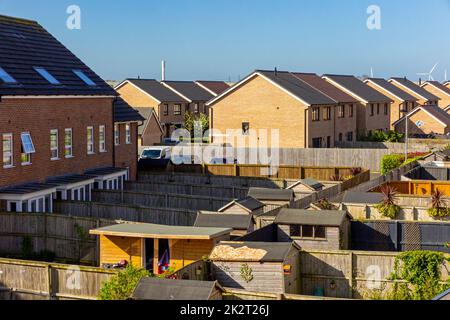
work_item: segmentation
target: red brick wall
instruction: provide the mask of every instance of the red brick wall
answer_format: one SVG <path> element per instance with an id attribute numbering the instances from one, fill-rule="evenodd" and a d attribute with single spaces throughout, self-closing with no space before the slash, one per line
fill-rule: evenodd
<path id="1" fill-rule="evenodd" d="M 112 99 L 107 98 L 69 99 L 3 99 L 0 103 L 0 136 L 5 133 L 13 133 L 14 153 L 14 167 L 9 169 L 3 169 L 3 160 L 0 156 L 0 187 L 34 181 L 43 181 L 49 177 L 77 173 L 84 173 L 85 170 L 100 167 L 113 165 L 113 140 Z M 37 152 L 32 155 L 31 165 L 21 166 L 21 144 L 20 133 L 30 131 Z M 60 160 L 51 161 L 50 142 L 50 129 L 59 129 L 59 154 Z M 72 128 L 73 133 L 73 158 L 67 160 L 64 156 L 64 128 Z M 87 155 L 87 126 L 94 126 L 94 155 Z M 99 125 L 106 125 L 106 153 L 99 153 Z M 0 155 L 3 151 L 3 146 L 0 142 Z"/>
<path id="2" fill-rule="evenodd" d="M 137 178 L 137 160 L 138 154 L 137 133 L 137 129 L 138 123 L 131 123 L 131 144 L 126 144 L 125 139 L 125 128 L 126 124 L 119 124 L 120 140 L 120 144 L 115 147 L 115 166 L 120 167 L 129 168 L 129 180 L 135 181 Z"/>

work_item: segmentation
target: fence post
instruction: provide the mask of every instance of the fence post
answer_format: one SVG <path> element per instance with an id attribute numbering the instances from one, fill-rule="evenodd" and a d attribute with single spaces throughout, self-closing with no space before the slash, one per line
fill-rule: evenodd
<path id="1" fill-rule="evenodd" d="M 50 264 L 47 264 L 46 268 L 47 278 L 47 286 L 48 296 L 49 300 L 53 300 L 53 293 L 52 276 L 52 269 Z"/>
<path id="2" fill-rule="evenodd" d="M 353 297 L 354 276 L 354 272 L 353 267 L 354 269 L 353 256 L 353 252 L 349 252 L 350 266 L 349 283 L 349 289 L 348 296 L 349 294 L 349 299 L 352 299 Z"/>

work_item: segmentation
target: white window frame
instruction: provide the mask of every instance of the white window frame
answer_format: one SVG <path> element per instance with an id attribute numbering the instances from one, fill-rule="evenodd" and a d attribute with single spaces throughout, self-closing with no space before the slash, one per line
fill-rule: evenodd
<path id="1" fill-rule="evenodd" d="M 92 126 L 88 126 L 87 129 L 86 133 L 87 143 L 87 154 L 90 155 L 95 154 L 95 148 L 94 143 L 95 145 L 94 132 L 94 127 Z M 91 130 L 91 141 L 89 141 L 89 130 Z"/>
<path id="2" fill-rule="evenodd" d="M 100 125 L 99 128 L 99 152 L 103 153 L 107 152 L 106 147 L 106 126 L 104 125 Z"/>
<path id="3" fill-rule="evenodd" d="M 114 142 L 116 146 L 120 145 L 120 128 L 119 124 L 115 124 L 114 127 Z"/>
<path id="4" fill-rule="evenodd" d="M 73 158 L 73 132 L 72 128 L 66 128 L 64 131 L 64 154 L 65 158 Z M 67 144 L 66 137 L 69 132 L 70 134 L 70 144 Z M 68 150 L 70 150 L 70 154 L 67 153 Z"/>
<path id="5" fill-rule="evenodd" d="M 3 157 L 2 158 L 3 164 L 3 168 L 7 169 L 8 168 L 13 168 L 14 166 L 14 160 L 13 141 L 13 134 L 11 133 L 4 133 L 2 137 L 2 153 Z M 8 139 L 10 143 L 10 151 L 8 152 L 5 151 L 4 144 L 6 138 L 8 138 Z M 10 164 L 5 164 L 4 160 L 5 156 L 7 153 L 10 160 Z"/>
<path id="6" fill-rule="evenodd" d="M 59 134 L 58 129 L 53 129 L 51 130 L 50 131 L 50 144 L 51 158 L 50 158 L 52 161 L 59 160 Z M 51 142 L 52 144 L 51 137 L 53 135 L 56 134 L 56 146 L 54 147 L 52 147 Z M 56 157 L 53 157 L 53 152 L 56 151 Z"/>
<path id="7" fill-rule="evenodd" d="M 125 136 L 126 144 L 131 144 L 131 124 L 126 124 L 125 127 Z"/>

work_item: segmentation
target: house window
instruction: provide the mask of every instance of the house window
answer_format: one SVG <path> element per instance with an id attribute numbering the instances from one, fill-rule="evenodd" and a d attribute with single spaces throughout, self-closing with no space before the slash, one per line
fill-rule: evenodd
<path id="1" fill-rule="evenodd" d="M 243 122 L 242 125 L 242 134 L 245 135 L 249 135 L 250 133 L 250 126 L 249 122 Z"/>
<path id="2" fill-rule="evenodd" d="M 163 107 L 163 115 L 166 116 L 169 114 L 169 106 L 168 104 L 164 104 Z"/>
<path id="3" fill-rule="evenodd" d="M 181 104 L 175 104 L 174 107 L 174 115 L 181 115 Z"/>
<path id="4" fill-rule="evenodd" d="M 326 239 L 326 228 L 323 226 L 298 225 L 290 225 L 290 237 L 296 238 L 315 239 Z"/>
<path id="5" fill-rule="evenodd" d="M 99 128 L 99 152 L 106 152 L 106 138 L 105 125 L 100 125 Z"/>
<path id="6" fill-rule="evenodd" d="M 3 134 L 3 167 L 5 168 L 9 168 L 13 166 L 13 135 L 9 133 L 10 134 Z"/>
<path id="7" fill-rule="evenodd" d="M 370 104 L 370 116 L 374 116 L 374 111 L 375 105 L 374 104 Z"/>
<path id="8" fill-rule="evenodd" d="M 312 121 L 320 121 L 320 108 L 318 107 L 314 107 L 312 110 Z"/>
<path id="9" fill-rule="evenodd" d="M 322 138 L 320 137 L 318 138 L 313 138 L 312 140 L 313 148 L 322 148 Z"/>
<path id="10" fill-rule="evenodd" d="M 90 127 L 87 127 L 87 153 L 90 154 L 94 154 L 94 129 L 91 125 Z"/>
<path id="11" fill-rule="evenodd" d="M 114 142 L 116 146 L 120 145 L 120 133 L 119 126 L 120 125 L 116 124 L 114 126 Z"/>
<path id="12" fill-rule="evenodd" d="M 348 132 L 347 135 L 347 140 L 348 142 L 352 142 L 353 140 L 353 132 Z"/>
<path id="13" fill-rule="evenodd" d="M 22 144 L 21 149 L 21 161 L 22 165 L 31 164 L 31 153 L 35 153 L 35 149 L 31 136 L 29 132 L 23 132 L 25 133 L 21 133 L 21 140 Z"/>
<path id="14" fill-rule="evenodd" d="M 290 225 L 290 236 L 293 237 L 301 237 L 301 226 L 299 225 Z"/>
<path id="15" fill-rule="evenodd" d="M 56 85 L 60 85 L 61 83 L 52 75 L 44 68 L 40 67 L 34 67 L 34 70 L 46 80 L 51 84 Z"/>
<path id="16" fill-rule="evenodd" d="M 126 144 L 131 144 L 131 126 L 130 124 L 126 124 L 125 129 Z"/>
<path id="17" fill-rule="evenodd" d="M 326 121 L 331 120 L 331 107 L 327 107 L 325 108 L 324 119 Z"/>
<path id="18" fill-rule="evenodd" d="M 73 155 L 73 145 L 72 147 L 73 141 L 72 134 L 72 130 L 71 128 L 67 128 L 65 129 L 64 142 L 65 148 L 64 152 L 65 158 L 71 158 Z"/>
<path id="19" fill-rule="evenodd" d="M 354 113 L 354 105 L 352 104 L 350 105 L 349 106 L 349 117 L 352 118 Z"/>
<path id="20" fill-rule="evenodd" d="M 73 70 L 74 73 L 84 82 L 89 86 L 96 86 L 96 84 L 86 75 L 80 70 Z"/>
<path id="21" fill-rule="evenodd" d="M 2 68 L 0 66 L 0 79 L 4 82 L 8 84 L 14 84 L 18 82 L 9 74 Z"/>
<path id="22" fill-rule="evenodd" d="M 384 115 L 388 115 L 388 105 L 386 102 L 384 105 Z"/>
<path id="23" fill-rule="evenodd" d="M 50 146 L 51 156 L 51 160 L 58 160 L 59 158 L 59 154 L 58 135 L 58 129 L 54 129 L 50 131 Z"/>
<path id="24" fill-rule="evenodd" d="M 314 238 L 322 239 L 326 239 L 326 228 L 323 226 L 314 226 Z"/>
<path id="25" fill-rule="evenodd" d="M 199 113 L 199 105 L 200 104 L 196 103 L 194 105 L 194 113 L 197 113 L 195 114 Z"/>
<path id="26" fill-rule="evenodd" d="M 338 117 L 340 118 L 344 118 L 345 116 L 345 105 L 341 105 L 339 106 L 338 107 Z"/>

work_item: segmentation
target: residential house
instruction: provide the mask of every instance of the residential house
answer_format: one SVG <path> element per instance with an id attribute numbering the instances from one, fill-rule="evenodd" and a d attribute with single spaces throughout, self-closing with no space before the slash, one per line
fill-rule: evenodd
<path id="1" fill-rule="evenodd" d="M 350 219 L 346 211 L 330 210 L 320 210 L 316 211 L 312 210 L 291 209 L 283 208 L 276 217 L 274 223 L 278 227 L 277 234 L 277 241 L 282 242 L 294 240 L 298 246 L 306 250 L 316 249 L 323 250 L 347 250 L 350 246 Z"/>
<path id="2" fill-rule="evenodd" d="M 195 81 L 195 83 L 204 89 L 209 92 L 214 96 L 219 96 L 217 95 L 221 94 L 230 88 L 230 85 L 225 82 L 221 81 L 209 81 L 197 80 L 199 81 Z"/>
<path id="3" fill-rule="evenodd" d="M 356 141 L 357 131 L 356 107 L 358 100 L 334 86 L 317 75 L 313 73 L 292 73 L 298 78 L 337 102 L 337 106 L 328 110 L 327 108 L 323 116 L 324 124 L 332 127 L 334 132 L 333 141 L 340 142 L 346 141 L 347 142 L 351 142 Z M 327 114 L 330 110 L 331 115 Z"/>
<path id="4" fill-rule="evenodd" d="M 446 111 L 435 105 L 426 105 L 424 106 L 419 106 L 407 115 L 408 123 L 408 136 L 416 136 L 418 137 L 431 134 L 446 135 L 450 132 L 450 115 Z M 395 130 L 402 133 L 406 132 L 406 125 L 405 116 L 394 123 Z"/>
<path id="5" fill-rule="evenodd" d="M 113 137 L 115 117 L 114 102 L 117 95 L 115 91 L 62 44 L 36 22 L 12 17 L 0 16 L 0 110 L 0 135 L 2 139 L 0 150 L 2 154 L 0 166 L 0 206 L 2 210 L 26 212 L 52 212 L 52 200 L 65 190 L 73 200 L 89 200 L 91 188 L 95 186 L 95 179 L 105 179 L 113 182 L 112 188 L 119 187 L 119 182 L 132 177 L 128 170 L 137 159 L 134 154 L 122 154 L 120 159 L 116 158 Z M 100 170 L 108 170 L 108 176 L 103 175 Z M 136 126 L 135 117 L 129 121 Z M 126 167 L 115 167 L 123 162 Z M 130 144 L 134 143 L 132 135 Z"/>
<path id="6" fill-rule="evenodd" d="M 99 235 L 100 251 L 100 266 L 105 267 L 116 264 L 123 260 L 127 261 L 137 267 L 145 268 L 151 271 L 155 274 L 160 274 L 169 270 L 176 271 L 207 256 L 218 242 L 229 240 L 231 229 L 225 228 L 205 228 L 195 227 L 173 226 L 138 223 L 123 223 L 96 229 L 90 230 L 90 234 Z"/>
<path id="7" fill-rule="evenodd" d="M 417 105 L 418 99 L 405 91 L 393 85 L 393 84 L 382 78 L 369 78 L 365 80 L 364 79 L 364 83 L 388 97 L 393 101 L 391 107 L 390 120 L 391 124 L 390 129 L 394 129 L 393 123 L 395 122 L 414 109 Z"/>
<path id="8" fill-rule="evenodd" d="M 229 235 L 233 238 L 240 237 L 254 231 L 254 225 L 253 216 L 248 214 L 227 214 L 215 212 L 199 211 L 196 220 L 194 224 L 195 227 L 210 227 L 225 228 L 229 228 L 233 230 Z"/>
<path id="9" fill-rule="evenodd" d="M 392 84 L 404 91 L 412 95 L 418 99 L 418 105 L 439 105 L 440 98 L 421 87 L 417 84 L 409 80 L 405 77 L 394 77 L 388 80 Z"/>
<path id="10" fill-rule="evenodd" d="M 316 89 L 290 72 L 257 70 L 229 89 L 211 100 L 207 104 L 210 108 L 210 126 L 213 130 L 211 138 L 212 142 L 219 142 L 222 138 L 232 145 L 253 146 L 258 143 L 273 147 L 292 148 L 306 148 L 335 147 L 335 133 L 341 131 L 334 128 L 333 111 L 338 103 L 327 95 Z"/>
<path id="11" fill-rule="evenodd" d="M 222 300 L 222 294 L 225 290 L 215 281 L 182 280 L 180 279 L 169 279 L 154 277 L 143 277 L 138 283 L 131 297 L 132 300 L 150 300 L 169 301 L 186 300 L 193 301 Z"/>
<path id="12" fill-rule="evenodd" d="M 427 81 L 421 85 L 421 87 L 430 93 L 434 95 L 440 99 L 438 103 L 439 107 L 447 111 L 450 107 L 450 87 L 444 85 L 437 81 Z"/>
<path id="13" fill-rule="evenodd" d="M 162 142 L 162 139 L 164 135 L 164 130 L 160 122 L 156 112 L 154 108 L 133 108 L 138 111 L 141 116 L 145 119 L 142 125 L 138 127 L 138 147 L 151 146 Z"/>
<path id="14" fill-rule="evenodd" d="M 323 78 L 324 79 L 335 86 L 358 100 L 356 107 L 357 128 L 358 136 L 363 136 L 368 135 L 376 131 L 387 131 L 390 127 L 390 110 L 393 100 L 363 83 L 362 81 L 351 75 L 324 75 Z"/>
<path id="15" fill-rule="evenodd" d="M 233 288 L 256 292 L 284 293 L 299 294 L 300 272 L 299 266 L 300 260 L 300 249 L 295 243 L 287 242 L 221 242 L 215 246 L 209 257 L 211 261 L 213 278 L 217 280 L 222 286 L 229 288 Z"/>
<path id="16" fill-rule="evenodd" d="M 162 127 L 164 131 L 164 137 L 169 138 L 174 130 L 183 126 L 184 120 L 184 114 L 189 107 L 189 101 L 188 101 L 161 83 L 156 80 L 150 79 L 127 79 L 114 88 L 128 104 L 134 108 L 153 108 L 157 114 Z"/>

